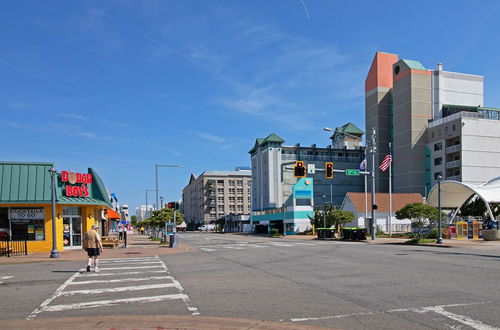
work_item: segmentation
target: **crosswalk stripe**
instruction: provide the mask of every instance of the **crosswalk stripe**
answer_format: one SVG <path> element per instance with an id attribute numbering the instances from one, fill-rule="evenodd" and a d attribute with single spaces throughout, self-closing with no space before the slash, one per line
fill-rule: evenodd
<path id="1" fill-rule="evenodd" d="M 135 257 L 131 258 L 108 258 L 98 259 L 101 261 L 106 261 L 123 262 L 137 260 L 158 260 L 157 258 L 151 257 Z"/>
<path id="2" fill-rule="evenodd" d="M 188 297 L 184 294 L 181 293 L 177 294 L 173 294 L 156 296 L 115 299 L 88 302 L 68 304 L 62 304 L 58 305 L 48 306 L 43 311 L 54 312 L 68 310 L 101 307 L 108 306 L 112 306 L 123 303 L 144 302 L 157 302 L 167 300 L 184 299 Z"/>
<path id="3" fill-rule="evenodd" d="M 101 268 L 99 269 L 105 271 L 109 270 L 113 270 L 130 269 L 145 269 L 162 267 L 162 265 L 155 266 L 151 265 L 149 266 L 136 266 L 118 267 L 109 267 Z"/>
<path id="4" fill-rule="evenodd" d="M 155 271 L 144 271 L 126 272 L 116 273 L 118 272 L 110 273 L 101 272 L 99 273 L 83 273 L 83 271 L 80 275 L 80 277 L 89 277 L 108 276 L 112 276 L 131 275 L 137 274 L 152 273 L 165 273 L 164 270 L 159 270 Z"/>
<path id="5" fill-rule="evenodd" d="M 217 251 L 215 249 L 205 248 L 200 248 L 200 250 L 208 252 Z"/>
<path id="6" fill-rule="evenodd" d="M 72 282 L 68 284 L 71 285 L 81 285 L 85 284 L 106 283 L 121 283 L 126 281 L 131 282 L 147 281 L 152 280 L 168 279 L 172 280 L 172 276 L 148 276 L 150 277 L 146 277 L 124 278 L 120 279 L 104 280 L 94 280 L 82 281 Z"/>
<path id="7" fill-rule="evenodd" d="M 93 294 L 108 293 L 115 292 L 136 291 L 154 289 L 173 287 L 179 289 L 177 283 L 160 283 L 162 284 L 157 284 L 137 286 L 120 287 L 114 288 L 103 288 L 99 289 L 81 290 L 67 291 L 61 292 L 60 296 L 68 296 L 78 294 Z"/>

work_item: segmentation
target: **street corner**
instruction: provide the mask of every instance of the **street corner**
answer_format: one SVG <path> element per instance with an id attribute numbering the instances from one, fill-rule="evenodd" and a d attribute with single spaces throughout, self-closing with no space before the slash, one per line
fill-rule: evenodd
<path id="1" fill-rule="evenodd" d="M 322 328 L 305 325 L 300 325 L 289 322 L 278 322 L 237 318 L 210 317 L 202 316 L 164 315 L 145 315 L 121 316 L 74 317 L 60 318 L 49 318 L 30 320 L 9 321 L 0 323 L 0 329 L 68 329 L 69 326 L 73 329 L 140 329 L 219 329 L 223 330 L 236 329 L 282 330 L 280 329 L 295 330 L 321 329 Z"/>

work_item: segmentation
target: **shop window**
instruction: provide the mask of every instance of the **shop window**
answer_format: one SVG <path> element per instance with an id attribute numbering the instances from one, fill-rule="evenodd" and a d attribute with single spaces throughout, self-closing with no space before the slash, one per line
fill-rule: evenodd
<path id="1" fill-rule="evenodd" d="M 12 240 L 27 240 L 31 241 L 36 240 L 45 240 L 45 216 L 43 208 L 9 208 L 9 215 L 11 224 Z"/>
<path id="2" fill-rule="evenodd" d="M 8 208 L 0 208 L 0 240 L 7 238 L 9 234 L 9 227 L 8 212 Z"/>

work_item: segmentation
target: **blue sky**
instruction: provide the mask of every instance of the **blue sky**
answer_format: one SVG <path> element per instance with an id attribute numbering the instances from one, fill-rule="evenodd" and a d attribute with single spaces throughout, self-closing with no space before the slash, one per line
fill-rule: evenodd
<path id="1" fill-rule="evenodd" d="M 56 162 L 58 170 L 95 168 L 111 191 L 132 208 L 145 202 L 145 189 L 154 189 L 154 164 L 179 164 L 182 168 L 160 169 L 160 194 L 171 200 L 179 199 L 191 173 L 199 174 L 205 170 L 226 170 L 250 163 L 248 152 L 256 138 L 275 132 L 290 144 L 327 146 L 329 135 L 321 128 L 339 126 L 351 121 L 364 130 L 364 81 L 375 52 L 382 51 L 399 54 L 401 58 L 416 59 L 429 69 L 442 62 L 445 70 L 485 75 L 485 106 L 500 107 L 500 1 L 412 1 L 257 0 L 99 1 L 0 1 L 0 135 L 3 160 Z"/>

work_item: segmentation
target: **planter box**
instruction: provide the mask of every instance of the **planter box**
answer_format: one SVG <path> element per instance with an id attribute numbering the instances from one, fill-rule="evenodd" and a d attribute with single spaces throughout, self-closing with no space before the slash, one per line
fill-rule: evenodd
<path id="1" fill-rule="evenodd" d="M 500 240 L 500 230 L 494 229 L 490 230 L 483 230 L 483 238 L 485 241 L 489 241 Z"/>

